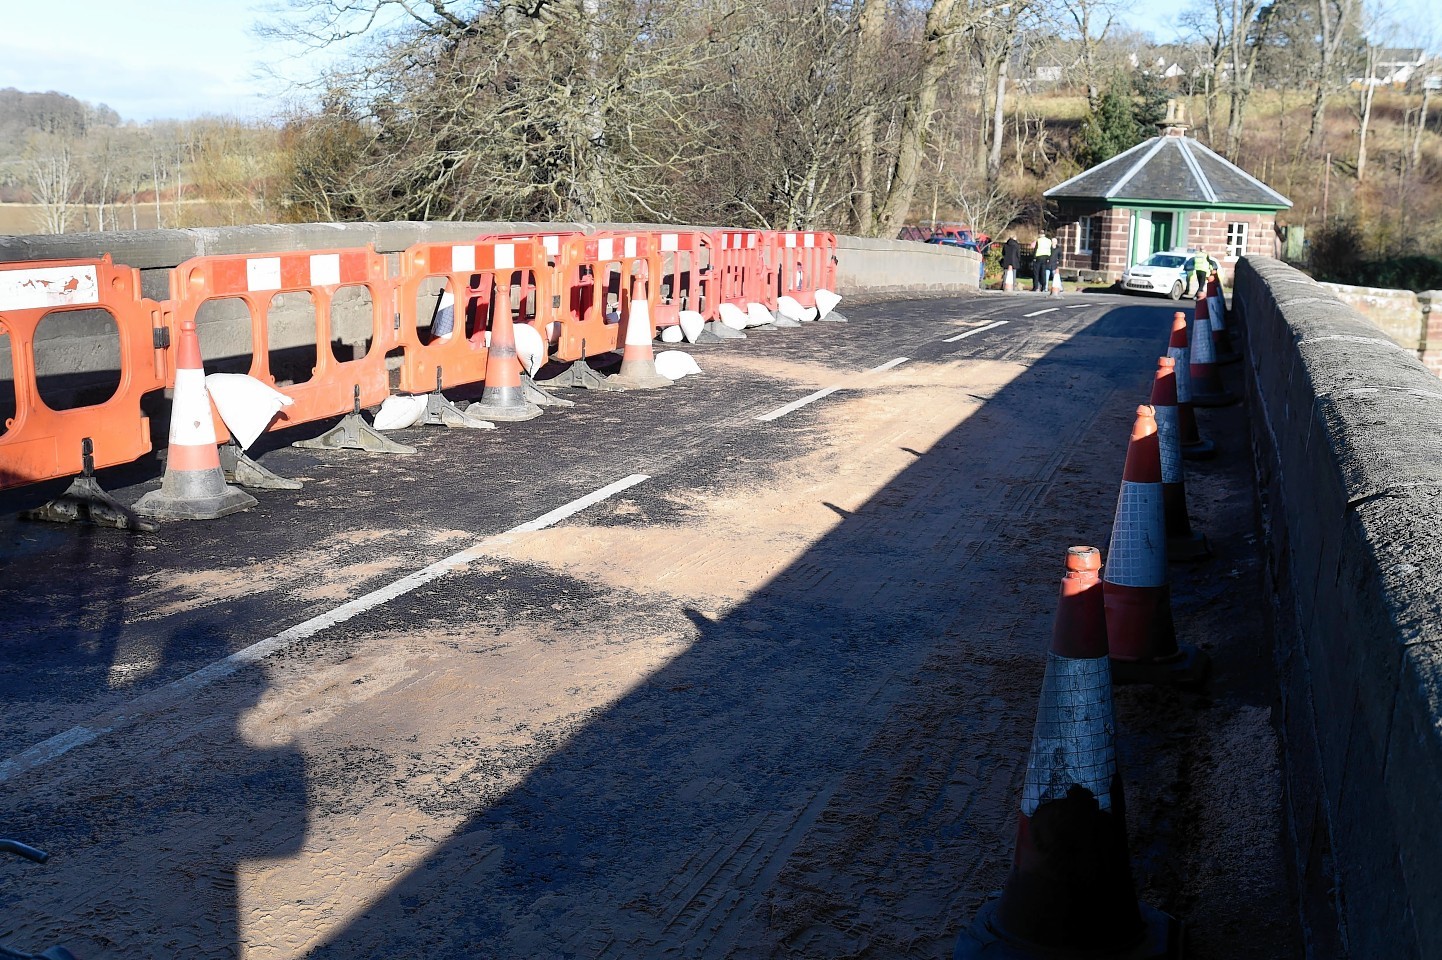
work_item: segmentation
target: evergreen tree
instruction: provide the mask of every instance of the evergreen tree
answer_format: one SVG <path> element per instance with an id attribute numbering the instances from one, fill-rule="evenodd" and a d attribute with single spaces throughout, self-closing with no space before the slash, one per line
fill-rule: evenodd
<path id="1" fill-rule="evenodd" d="M 1082 130 L 1082 142 L 1079 158 L 1084 166 L 1090 167 L 1105 161 L 1144 140 L 1147 135 L 1139 126 L 1130 83 L 1122 76 L 1112 81 L 1101 96 L 1096 111 L 1088 115 Z"/>

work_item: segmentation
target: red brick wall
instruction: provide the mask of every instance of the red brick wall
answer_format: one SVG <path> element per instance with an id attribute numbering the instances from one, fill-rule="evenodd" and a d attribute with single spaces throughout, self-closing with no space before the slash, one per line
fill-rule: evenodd
<path id="1" fill-rule="evenodd" d="M 1083 201 L 1060 201 L 1053 221 L 1061 255 L 1061 268 L 1069 272 L 1082 270 L 1102 273 L 1112 280 L 1118 279 L 1129 264 L 1132 210 L 1106 207 Z M 1246 255 L 1276 257 L 1280 255 L 1280 243 L 1275 234 L 1273 214 L 1214 211 L 1187 211 L 1187 237 L 1177 242 L 1177 246 L 1200 247 L 1221 262 L 1223 282 L 1230 285 L 1236 259 L 1225 257 L 1228 224 L 1240 222 L 1248 225 Z M 1092 215 L 1102 216 L 1100 230 L 1090 254 L 1075 252 L 1079 218 Z"/>
<path id="2" fill-rule="evenodd" d="M 1275 234 L 1275 215 L 1270 213 L 1250 213 L 1219 211 L 1193 211 L 1188 214 L 1188 234 L 1185 246 L 1200 248 L 1217 259 L 1221 266 L 1221 273 L 1224 283 L 1230 285 L 1237 258 L 1226 256 L 1227 224 L 1232 223 L 1244 223 L 1248 225 L 1245 254 L 1251 256 L 1280 257 L 1280 243 Z"/>

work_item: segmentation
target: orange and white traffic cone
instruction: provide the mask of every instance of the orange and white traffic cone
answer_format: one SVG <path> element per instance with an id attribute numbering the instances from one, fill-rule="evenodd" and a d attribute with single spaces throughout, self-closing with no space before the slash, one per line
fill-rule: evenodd
<path id="1" fill-rule="evenodd" d="M 521 379 L 521 364 L 516 347 L 508 284 L 498 284 L 495 290 L 484 387 L 481 399 L 466 409 L 466 416 L 505 422 L 526 421 L 542 415 L 542 410 L 538 405 L 526 399 Z"/>
<path id="2" fill-rule="evenodd" d="M 1216 362 L 1215 348 L 1207 311 L 1207 303 L 1204 290 L 1199 292 L 1195 306 L 1194 321 L 1191 326 L 1190 359 L 1191 402 L 1194 406 L 1211 407 L 1227 406 L 1237 402 L 1237 397 L 1226 390 L 1222 382 Z"/>
<path id="3" fill-rule="evenodd" d="M 1199 560 L 1211 554 L 1205 535 L 1192 529 L 1187 509 L 1185 482 L 1185 470 L 1180 443 L 1175 370 L 1175 361 L 1169 357 L 1160 357 L 1149 402 L 1154 410 L 1158 433 L 1168 559 L 1186 561 Z"/>
<path id="4" fill-rule="evenodd" d="M 1177 395 L 1179 434 L 1182 454 L 1186 459 L 1201 460 L 1213 458 L 1216 454 L 1216 447 L 1213 441 L 1201 437 L 1191 399 L 1190 374 L 1190 349 L 1188 343 L 1189 326 L 1184 312 L 1178 310 L 1174 315 L 1172 331 L 1167 354 L 1175 363 L 1174 370 Z"/>
<path id="5" fill-rule="evenodd" d="M 1130 439 L 1109 547 L 1104 592 L 1108 635 L 1114 678 L 1119 682 L 1158 682 L 1197 684 L 1205 678 L 1210 662 L 1196 648 L 1178 646 L 1171 610 L 1160 447 L 1154 408 L 1140 405 Z"/>
<path id="6" fill-rule="evenodd" d="M 673 381 L 659 374 L 656 369 L 652 344 L 654 339 L 649 307 L 644 285 L 646 281 L 639 277 L 633 277 L 632 291 L 624 335 L 623 358 L 619 372 L 609 377 L 607 382 L 628 389 L 650 389 L 673 385 Z"/>
<path id="7" fill-rule="evenodd" d="M 960 935 L 953 954 L 959 960 L 978 958 L 1054 958 L 1179 958 L 1182 926 L 1175 919 L 1137 901 L 1130 867 L 1122 786 L 1116 759 L 1112 694 L 1098 549 L 1082 545 L 1068 551 L 1023 790 L 1013 865 L 1000 898 L 984 906 L 969 929 Z"/>
<path id="8" fill-rule="evenodd" d="M 165 471 L 160 489 L 146 494 L 133 506 L 136 514 L 164 519 L 214 519 L 247 509 L 258 504 L 255 498 L 226 482 L 219 454 L 211 404 L 206 387 L 197 328 L 193 319 L 181 320 L 177 348 L 175 383 Z"/>
<path id="9" fill-rule="evenodd" d="M 1015 268 L 1008 266 L 1004 269 L 1002 283 L 1002 290 L 1006 292 L 1011 292 L 1015 290 Z"/>
<path id="10" fill-rule="evenodd" d="M 1226 364 L 1237 362 L 1242 358 L 1235 351 L 1229 335 L 1227 323 L 1225 301 L 1219 278 L 1213 273 L 1208 279 L 1205 288 L 1208 318 L 1210 322 L 1217 364 Z"/>

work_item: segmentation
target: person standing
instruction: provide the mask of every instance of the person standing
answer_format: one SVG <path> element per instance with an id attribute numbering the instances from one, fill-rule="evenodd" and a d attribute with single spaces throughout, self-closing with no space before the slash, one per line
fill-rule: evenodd
<path id="1" fill-rule="evenodd" d="M 1053 249 L 1053 242 L 1043 227 L 1039 232 L 1035 245 L 1033 268 L 1034 291 L 1045 292 L 1049 284 L 1052 266 L 1051 261 Z"/>
<path id="2" fill-rule="evenodd" d="M 1012 277 L 1013 287 L 1019 277 L 1021 261 L 1020 246 L 1014 235 L 1010 235 L 1003 245 L 1001 263 L 1005 287 L 1005 279 L 1006 271 L 1010 268 Z"/>

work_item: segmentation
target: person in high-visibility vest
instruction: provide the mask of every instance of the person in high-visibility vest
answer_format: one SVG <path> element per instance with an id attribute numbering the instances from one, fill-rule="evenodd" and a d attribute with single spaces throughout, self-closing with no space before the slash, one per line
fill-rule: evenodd
<path id="1" fill-rule="evenodd" d="M 1044 228 L 1039 231 L 1035 246 L 1033 262 L 1033 290 L 1039 292 L 1045 292 L 1049 284 L 1051 269 L 1051 259 L 1053 248 L 1053 242 L 1047 235 Z"/>

